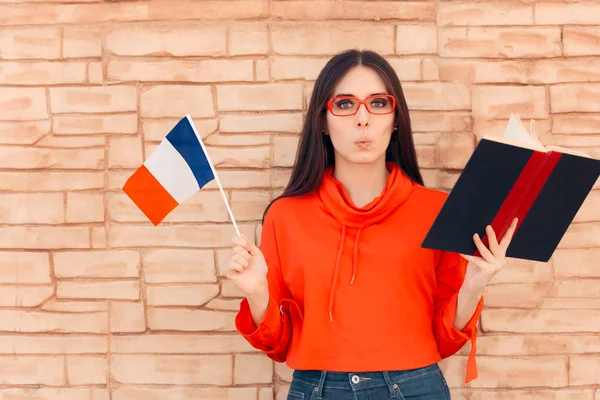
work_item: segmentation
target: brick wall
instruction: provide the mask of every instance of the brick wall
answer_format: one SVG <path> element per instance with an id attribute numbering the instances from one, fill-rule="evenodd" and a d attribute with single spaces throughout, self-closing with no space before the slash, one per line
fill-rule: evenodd
<path id="1" fill-rule="evenodd" d="M 535 120 L 543 142 L 571 147 L 600 156 L 600 2 L 324 1 L 200 1 L 0 0 L 0 399 L 141 400 L 263 400 L 284 399 L 291 372 L 254 351 L 234 332 L 233 317 L 241 294 L 221 276 L 233 231 L 214 183 L 173 212 L 161 226 L 153 227 L 119 189 L 179 118 L 190 112 L 206 141 L 243 232 L 255 239 L 260 236 L 260 218 L 267 201 L 285 185 L 311 87 L 320 69 L 333 53 L 351 47 L 369 47 L 385 55 L 400 75 L 411 112 L 420 161 L 428 186 L 449 190 L 481 135 L 501 133 L 510 111 Z M 442 364 L 456 400 L 600 400 L 600 267 L 600 188 L 597 184 L 549 264 L 513 261 L 489 287 L 478 348 L 480 377 L 466 388 L 461 384 L 467 349 Z"/>

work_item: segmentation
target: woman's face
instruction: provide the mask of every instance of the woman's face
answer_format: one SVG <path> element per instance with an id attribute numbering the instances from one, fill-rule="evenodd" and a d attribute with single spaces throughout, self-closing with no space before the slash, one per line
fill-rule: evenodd
<path id="1" fill-rule="evenodd" d="M 326 127 L 326 132 L 330 137 L 335 150 L 336 164 L 342 161 L 360 164 L 374 163 L 382 158 L 385 160 L 385 155 L 393 129 L 394 113 L 379 115 L 369 113 L 364 104 L 359 104 L 358 112 L 354 115 L 336 116 L 327 110 Z M 352 95 L 363 101 L 367 96 L 375 94 L 387 94 L 385 84 L 378 74 L 373 69 L 363 66 L 357 66 L 350 70 L 342 79 L 335 88 L 332 97 L 343 95 Z M 370 108 L 376 112 L 385 112 L 392 107 L 388 99 L 381 97 L 376 97 L 369 100 Z M 349 114 L 352 109 L 357 107 L 350 101 L 341 99 L 333 104 L 335 113 Z"/>

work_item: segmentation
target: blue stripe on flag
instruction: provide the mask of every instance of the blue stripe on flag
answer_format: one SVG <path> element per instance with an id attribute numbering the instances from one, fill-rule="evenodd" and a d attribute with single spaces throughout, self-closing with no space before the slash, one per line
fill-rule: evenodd
<path id="1" fill-rule="evenodd" d="M 184 118 L 177 123 L 177 125 L 167 134 L 166 138 L 181 155 L 189 166 L 197 181 L 200 188 L 214 179 L 214 175 L 210 166 L 207 156 L 204 152 L 196 135 L 188 119 Z"/>

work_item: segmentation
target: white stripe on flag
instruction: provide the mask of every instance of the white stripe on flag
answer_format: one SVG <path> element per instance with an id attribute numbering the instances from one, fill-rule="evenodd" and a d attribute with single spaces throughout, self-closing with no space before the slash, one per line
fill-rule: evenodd
<path id="1" fill-rule="evenodd" d="M 199 186 L 190 168 L 182 156 L 177 151 L 167 139 L 163 139 L 161 143 L 144 163 L 144 164 L 149 171 L 157 180 L 171 195 L 179 204 L 183 203 L 186 199 L 199 191 Z"/>

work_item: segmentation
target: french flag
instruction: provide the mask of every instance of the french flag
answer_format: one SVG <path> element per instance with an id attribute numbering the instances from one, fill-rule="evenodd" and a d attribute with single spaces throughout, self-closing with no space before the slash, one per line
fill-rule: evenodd
<path id="1" fill-rule="evenodd" d="M 239 232 L 223 189 L 207 151 L 194 125 L 190 115 L 185 115 L 166 136 L 154 151 L 126 182 L 122 189 L 156 227 L 168 214 L 214 179 L 216 180 L 238 235 Z"/>

